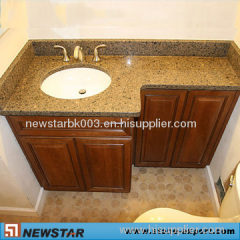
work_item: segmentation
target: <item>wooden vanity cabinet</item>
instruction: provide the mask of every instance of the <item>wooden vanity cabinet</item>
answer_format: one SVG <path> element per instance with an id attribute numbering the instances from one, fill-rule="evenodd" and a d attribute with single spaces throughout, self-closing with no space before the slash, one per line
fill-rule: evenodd
<path id="1" fill-rule="evenodd" d="M 90 191 L 105 192 L 129 192 L 131 184 L 132 146 L 132 129 L 127 129 L 120 125 L 120 118 L 99 118 L 102 124 L 105 121 L 114 121 L 117 123 L 115 127 L 103 128 L 64 129 L 50 128 L 30 128 L 26 126 L 26 121 L 48 121 L 59 120 L 64 121 L 68 119 L 64 117 L 38 117 L 16 116 L 11 116 L 7 118 L 27 158 L 41 186 L 48 190 Z M 94 118 L 77 118 L 78 122 L 82 119 L 90 119 L 94 120 Z"/>
<path id="2" fill-rule="evenodd" d="M 142 111 L 139 120 L 155 121 L 157 117 L 164 121 L 196 121 L 196 128 L 167 128 L 159 129 L 155 128 L 151 130 L 147 129 L 143 130 L 139 128 L 137 130 L 137 140 L 135 165 L 140 166 L 191 167 L 205 167 L 211 160 L 222 135 L 226 125 L 238 98 L 240 92 L 234 91 L 215 91 L 193 90 L 189 91 L 175 90 L 141 90 Z"/>
<path id="3" fill-rule="evenodd" d="M 48 190 L 85 190 L 85 186 L 83 180 L 80 166 L 78 161 L 73 138 L 55 138 L 24 137 L 20 137 L 19 140 L 34 171 L 39 181 L 44 188 Z"/>
<path id="4" fill-rule="evenodd" d="M 165 167 L 169 166 L 172 157 L 172 153 L 174 149 L 178 129 L 174 128 L 162 127 L 156 127 L 151 129 L 147 128 L 143 130 L 142 128 L 137 128 L 136 150 L 135 166 L 142 166 Z M 169 122 L 180 121 L 181 118 L 187 92 L 186 90 L 180 91 L 182 90 L 142 90 L 141 93 L 141 115 L 138 121 L 144 122 L 151 121 L 156 122 L 156 118 L 159 124 L 161 120 Z"/>
<path id="5" fill-rule="evenodd" d="M 237 93 L 236 91 L 189 91 L 185 108 L 183 115 L 182 121 L 196 121 L 196 128 L 180 128 L 171 165 L 174 167 L 204 167 L 209 164 L 213 156 L 227 123 L 233 108 L 234 100 Z"/>
<path id="6" fill-rule="evenodd" d="M 76 138 L 77 153 L 78 152 L 85 181 L 87 191 L 112 192 L 129 192 L 130 190 L 131 163 L 131 139 L 115 138 Z"/>

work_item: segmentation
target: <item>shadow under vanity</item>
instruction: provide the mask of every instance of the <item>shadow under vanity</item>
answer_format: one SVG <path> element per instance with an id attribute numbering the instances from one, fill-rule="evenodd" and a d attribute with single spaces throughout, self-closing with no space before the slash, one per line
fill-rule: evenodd
<path id="1" fill-rule="evenodd" d="M 39 182 L 45 189 L 54 190 L 117 192 L 129 192 L 131 185 L 131 166 L 158 167 L 187 167 L 202 168 L 210 163 L 239 96 L 240 84 L 240 52 L 234 42 L 228 41 L 190 41 L 134 40 L 34 40 L 27 43 L 0 80 L 0 113 L 6 117 Z M 45 78 L 55 72 L 63 69 L 89 67 L 103 70 L 111 76 L 112 81 L 110 86 L 104 91 L 91 97 L 80 99 L 60 99 L 49 96 L 41 91 L 40 86 Z M 65 127 L 55 128 L 29 127 L 26 122 L 69 121 L 99 121 L 99 127 L 69 128 Z M 182 128 L 162 125 L 151 129 L 131 128 L 120 123 L 152 121 L 156 122 L 156 119 L 163 122 L 196 122 L 196 126 Z M 55 44 L 64 46 L 69 54 L 73 54 L 74 47 L 80 44 L 87 59 L 82 64 L 71 57 L 69 62 L 62 62 L 61 52 L 53 48 Z M 92 62 L 93 51 L 94 47 L 103 43 L 108 47 L 99 50 L 101 57 L 101 62 Z M 106 121 L 116 123 L 111 126 L 103 126 Z"/>

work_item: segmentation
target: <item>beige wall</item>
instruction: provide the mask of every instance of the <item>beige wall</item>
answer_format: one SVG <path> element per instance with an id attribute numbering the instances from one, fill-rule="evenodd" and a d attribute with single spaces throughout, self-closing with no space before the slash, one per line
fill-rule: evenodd
<path id="1" fill-rule="evenodd" d="M 41 188 L 36 179 L 23 153 L 4 116 L 0 116 L 0 213 L 3 207 L 14 208 L 34 208 Z M 26 31 L 18 29 L 9 29 L 0 39 L 0 50 L 1 54 L 0 75 L 1 76 L 22 48 L 27 41 L 27 36 Z"/>
<path id="2" fill-rule="evenodd" d="M 228 124 L 214 156 L 210 166 L 214 181 L 216 182 L 219 176 L 221 176 L 225 184 L 228 183 L 230 175 L 234 172 L 236 166 L 240 161 L 240 104 L 240 98 L 237 104 L 232 115 Z M 239 1 L 236 22 L 237 32 L 235 37 L 235 41 L 240 48 L 240 1 Z"/>
<path id="3" fill-rule="evenodd" d="M 16 28 L 10 30 L 0 38 L 0 50 L 1 54 L 0 77 L 15 57 L 27 40 L 27 34 L 23 29 L 28 29 L 28 38 L 151 38 L 162 39 L 166 38 L 173 39 L 234 39 L 240 47 L 240 9 L 238 13 L 237 32 L 235 23 L 238 0 L 203 0 L 195 1 L 183 0 L 159 1 L 151 0 L 147 1 L 133 0 L 104 0 L 78 1 L 70 0 L 66 2 L 58 0 L 51 1 L 47 0 L 42 1 L 22 0 L 2 0 L 3 6 L 2 11 L 3 15 L 2 22 L 4 27 Z M 9 195 L 14 202 L 15 194 L 23 196 L 24 200 L 19 202 L 19 207 L 27 206 L 30 202 L 33 206 L 36 199 L 36 192 L 32 192 L 28 184 L 28 179 L 32 180 L 36 190 L 40 188 L 29 167 L 4 117 L 0 117 L 1 132 L 0 162 L 1 170 L 4 174 L 4 182 L 0 182 L 0 186 L 8 180 L 9 186 Z M 225 182 L 240 159 L 239 145 L 240 139 L 240 102 L 239 100 L 210 166 L 215 182 L 221 174 Z M 3 201 L 9 201 L 8 197 L 0 196 L 3 205 Z M 17 172 L 18 168 L 24 171 L 22 175 Z M 10 149 L 15 149 L 12 153 Z"/>
<path id="4" fill-rule="evenodd" d="M 239 99 L 234 110 L 227 126 L 225 130 L 222 138 L 216 151 L 212 161 L 210 165 L 210 167 L 213 177 L 215 183 L 221 175 L 222 178 L 224 183 L 228 183 L 229 178 L 231 174 L 233 172 L 237 165 L 240 161 L 240 149 L 239 145 L 240 141 L 240 99 Z"/>
<path id="5" fill-rule="evenodd" d="M 1 54 L 0 71 L 0 77 L 1 77 L 11 63 L 27 41 L 28 40 L 27 33 L 25 30 L 21 29 L 10 29 L 0 37 L 0 50 Z"/>
<path id="6" fill-rule="evenodd" d="M 237 14 L 237 18 L 236 22 L 237 32 L 235 37 L 235 41 L 236 43 L 239 47 L 240 49 L 240 1 L 239 1 Z"/>
<path id="7" fill-rule="evenodd" d="M 50 1 L 52 0 L 3 0 L 3 27 L 19 28 L 21 27 L 28 28 L 28 33 L 30 38 L 114 38 L 181 39 L 228 39 L 233 40 L 236 32 L 235 24 L 236 12 L 238 0 L 158 0 L 148 0 L 144 1 L 140 0 L 100 0 L 82 1 L 70 0 L 66 1 L 58 0 Z"/>
<path id="8" fill-rule="evenodd" d="M 0 156 L 8 171 L 8 172 L 12 174 L 8 177 L 15 179 L 16 183 L 16 187 L 20 187 L 25 194 L 25 196 L 32 205 L 35 206 L 38 196 L 40 190 L 40 186 L 35 177 L 15 137 L 12 132 L 12 131 L 5 117 L 0 116 Z"/>
<path id="9" fill-rule="evenodd" d="M 2 207 L 7 208 L 5 207 L 14 208 L 31 208 L 33 207 L 29 201 L 28 201 L 26 196 L 25 194 L 17 182 L 16 179 L 14 179 L 3 161 L 0 156 L 0 213 Z"/>

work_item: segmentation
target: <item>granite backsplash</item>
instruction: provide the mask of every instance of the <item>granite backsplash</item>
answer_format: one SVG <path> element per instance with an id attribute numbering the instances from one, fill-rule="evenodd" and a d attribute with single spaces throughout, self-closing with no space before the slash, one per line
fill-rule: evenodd
<path id="1" fill-rule="evenodd" d="M 99 49 L 100 55 L 116 56 L 177 56 L 182 57 L 187 56 L 194 57 L 225 58 L 231 65 L 238 78 L 240 78 L 240 51 L 237 45 L 232 41 L 197 41 L 175 40 L 29 40 L 6 71 L 0 79 L 0 113 L 3 111 L 9 100 L 16 90 L 32 62 L 37 56 L 52 56 L 54 57 L 62 55 L 62 50 L 52 48 L 56 44 L 64 46 L 67 49 L 69 56 L 73 56 L 74 46 L 79 45 L 83 47 L 85 55 L 92 55 L 95 47 L 100 44 L 106 44 L 107 48 Z M 230 83 L 231 79 L 229 81 L 230 89 L 234 89 L 234 84 Z M 240 84 L 240 79 L 236 86 L 236 90 L 239 90 Z M 209 89 L 214 89 L 214 87 L 209 86 Z M 153 84 L 152 87 L 156 87 L 158 86 Z M 201 90 L 205 86 L 200 86 Z M 234 81 L 236 84 L 236 79 Z"/>

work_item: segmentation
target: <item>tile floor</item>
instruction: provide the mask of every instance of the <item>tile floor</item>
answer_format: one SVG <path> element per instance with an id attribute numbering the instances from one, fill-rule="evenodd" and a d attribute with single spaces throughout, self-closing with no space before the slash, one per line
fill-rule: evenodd
<path id="1" fill-rule="evenodd" d="M 191 214 L 210 217 L 214 215 L 212 206 L 207 187 L 203 169 L 153 168 L 139 168 L 133 167 L 132 182 L 132 188 L 130 193 L 91 193 L 71 192 L 49 192 L 48 197 L 42 215 L 39 217 L 0 216 L 0 222 L 133 222 L 139 215 L 148 210 L 159 207 L 168 207 L 180 210 Z"/>

